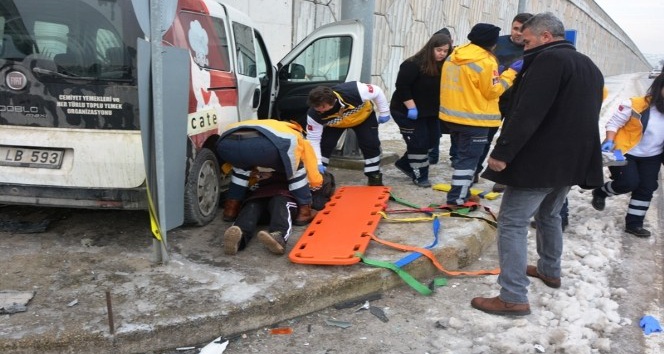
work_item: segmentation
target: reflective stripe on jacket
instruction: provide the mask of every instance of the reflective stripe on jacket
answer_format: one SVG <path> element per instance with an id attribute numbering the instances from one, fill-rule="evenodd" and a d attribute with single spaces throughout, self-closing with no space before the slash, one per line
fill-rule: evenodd
<path id="1" fill-rule="evenodd" d="M 452 54 L 446 59 L 442 69 L 440 97 L 440 107 L 439 118 L 444 121 L 468 126 L 497 127 L 501 126 L 501 115 L 498 104 L 499 98 L 512 84 L 517 74 L 514 69 L 507 69 L 499 76 L 498 71 L 498 64 L 494 54 L 474 44 L 470 43 L 456 48 Z"/>
<path id="2" fill-rule="evenodd" d="M 222 138 L 227 135 L 241 129 L 253 129 L 261 133 L 274 143 L 275 147 L 279 150 L 288 179 L 293 176 L 302 162 L 304 165 L 309 183 L 312 188 L 317 188 L 321 186 L 323 181 L 322 176 L 318 170 L 316 155 L 309 141 L 305 139 L 302 133 L 302 129 L 296 124 L 288 122 L 271 119 L 263 119 L 259 120 L 248 120 L 230 124 L 225 129 L 221 135 Z"/>

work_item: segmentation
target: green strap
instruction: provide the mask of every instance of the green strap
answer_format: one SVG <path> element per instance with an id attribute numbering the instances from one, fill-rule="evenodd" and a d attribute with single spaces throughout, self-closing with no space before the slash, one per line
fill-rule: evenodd
<path id="1" fill-rule="evenodd" d="M 429 287 L 432 291 L 433 290 L 437 287 L 447 286 L 447 279 L 445 278 L 434 278 L 430 284 L 429 283 Z"/>
<path id="2" fill-rule="evenodd" d="M 420 206 L 417 205 L 404 200 L 399 198 L 392 193 L 390 191 L 390 199 L 391 199 L 400 204 L 414 208 L 419 209 L 420 209 Z"/>
<path id="3" fill-rule="evenodd" d="M 430 295 L 433 293 L 432 289 L 421 283 L 407 272 L 392 263 L 383 261 L 367 259 L 359 252 L 354 255 L 358 257 L 365 263 L 372 266 L 388 269 L 394 271 L 401 279 L 418 292 L 423 295 Z"/>

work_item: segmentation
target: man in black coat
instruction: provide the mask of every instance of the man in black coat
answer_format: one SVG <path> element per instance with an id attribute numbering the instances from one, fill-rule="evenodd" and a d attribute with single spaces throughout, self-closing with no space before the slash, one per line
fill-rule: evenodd
<path id="1" fill-rule="evenodd" d="M 559 212 L 572 185 L 578 185 L 585 188 L 600 186 L 603 180 L 599 125 L 599 115 L 602 102 L 604 81 L 602 73 L 588 57 L 577 52 L 572 44 L 564 40 L 564 27 L 561 21 L 551 13 L 540 13 L 524 23 L 522 29 L 525 46 L 523 69 L 515 81 L 511 106 L 500 135 L 488 161 L 489 168 L 481 176 L 507 186 L 502 199 L 498 220 L 498 248 L 501 271 L 497 283 L 501 285 L 500 296 L 492 298 L 474 298 L 471 302 L 472 307 L 491 314 L 520 316 L 530 314 L 530 309 L 527 294 L 528 276 L 539 278 L 549 287 L 558 288 L 561 284 L 562 229 Z M 536 240 L 539 259 L 536 265 L 527 265 L 527 237 L 529 221 L 534 214 L 537 226 Z"/>

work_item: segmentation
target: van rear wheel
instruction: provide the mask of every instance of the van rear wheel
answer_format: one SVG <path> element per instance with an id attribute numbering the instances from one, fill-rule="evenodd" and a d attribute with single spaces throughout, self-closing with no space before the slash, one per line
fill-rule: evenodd
<path id="1" fill-rule="evenodd" d="M 197 154 L 189 169 L 185 189 L 184 222 L 187 224 L 202 226 L 211 222 L 216 216 L 218 211 L 220 196 L 220 184 L 221 184 L 219 163 L 214 153 L 210 149 L 203 148 Z"/>

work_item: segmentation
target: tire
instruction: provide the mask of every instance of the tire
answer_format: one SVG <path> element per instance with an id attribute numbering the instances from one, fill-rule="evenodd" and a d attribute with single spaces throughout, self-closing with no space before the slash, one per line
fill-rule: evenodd
<path id="1" fill-rule="evenodd" d="M 190 225 L 203 226 L 211 222 L 216 216 L 218 211 L 220 198 L 221 173 L 218 161 L 214 153 L 207 148 L 203 148 L 197 154 L 189 169 L 185 186 L 184 207 L 184 223 Z"/>

